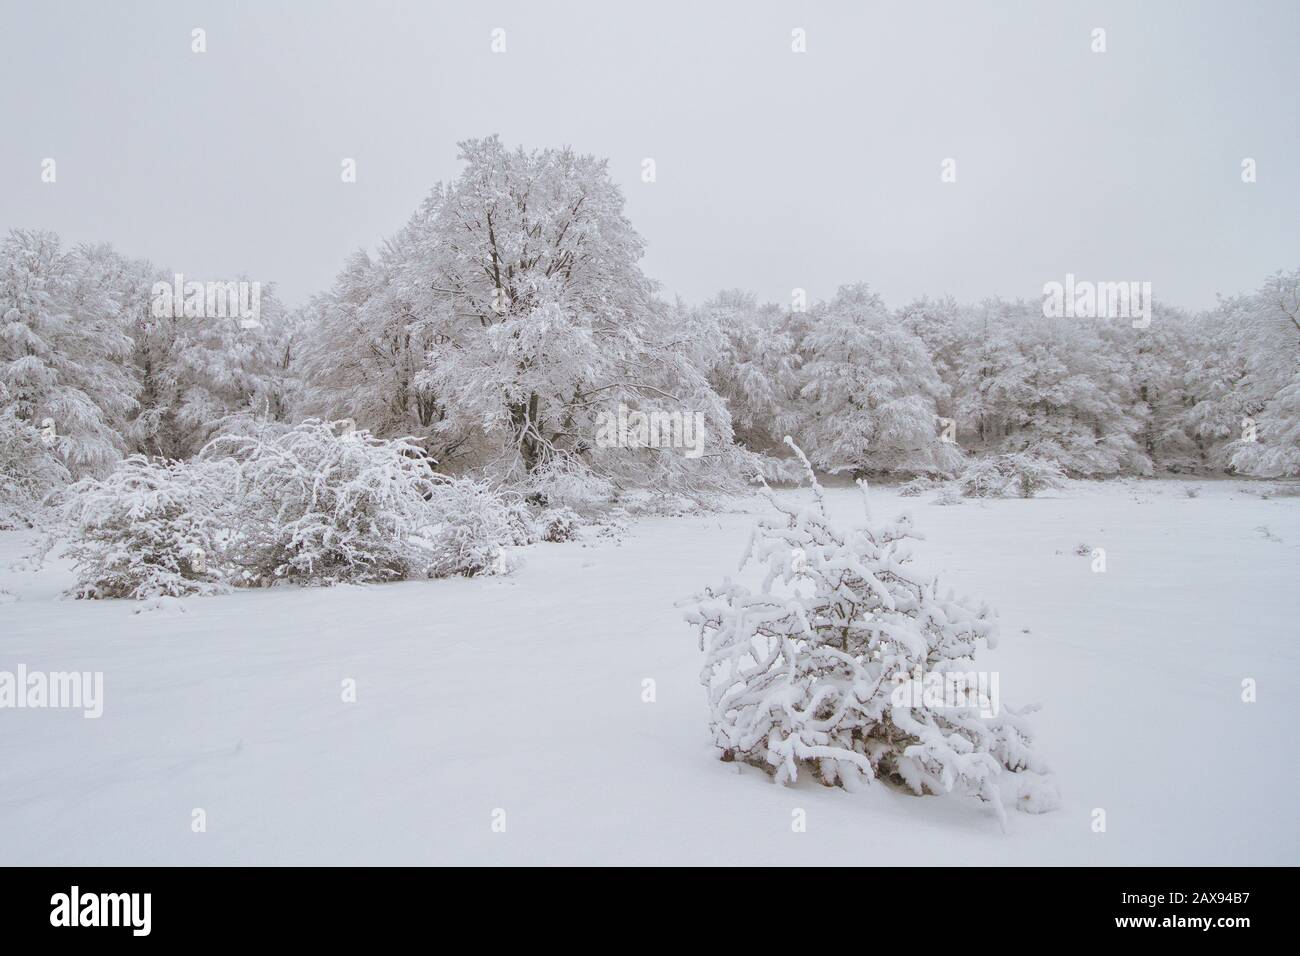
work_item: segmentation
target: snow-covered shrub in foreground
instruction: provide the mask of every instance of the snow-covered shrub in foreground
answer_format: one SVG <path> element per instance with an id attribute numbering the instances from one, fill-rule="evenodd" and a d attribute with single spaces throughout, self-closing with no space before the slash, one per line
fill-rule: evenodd
<path id="1" fill-rule="evenodd" d="M 957 481 L 958 490 L 965 497 L 997 497 L 1011 495 L 1028 498 L 1043 490 L 1064 487 L 1066 475 L 1054 461 L 1027 453 L 1017 452 L 977 460 L 967 467 Z"/>
<path id="2" fill-rule="evenodd" d="M 799 508 L 768 496 L 780 516 L 759 520 L 741 566 L 754 560 L 766 571 L 757 593 L 730 581 L 704 592 L 687 619 L 698 626 L 706 661 L 700 677 L 709 694 L 712 733 L 724 760 L 738 760 L 764 768 L 781 782 L 792 783 L 804 767 L 826 784 L 849 788 L 881 778 L 905 785 L 917 794 L 961 791 L 989 802 L 1004 820 L 1004 790 L 1021 809 L 1040 811 L 1054 806 L 1054 790 L 1035 751 L 1024 715 L 1004 705 L 990 714 L 982 705 L 932 707 L 922 695 L 898 694 L 917 673 L 969 673 L 980 640 L 991 646 L 996 640 L 995 618 L 988 609 L 940 595 L 936 584 L 908 568 L 913 531 L 907 517 L 890 522 L 871 521 L 847 532 L 830 524 L 820 486 L 807 467 L 816 505 Z"/>
<path id="3" fill-rule="evenodd" d="M 221 464 L 156 461 L 135 454 L 122 462 L 104 479 L 87 478 L 70 487 L 62 511 L 62 527 L 72 540 L 65 553 L 75 564 L 78 580 L 74 592 L 78 597 L 97 598 L 131 597 L 139 599 L 218 592 L 230 571 L 225 554 L 229 527 L 220 514 L 229 501 L 230 474 Z"/>

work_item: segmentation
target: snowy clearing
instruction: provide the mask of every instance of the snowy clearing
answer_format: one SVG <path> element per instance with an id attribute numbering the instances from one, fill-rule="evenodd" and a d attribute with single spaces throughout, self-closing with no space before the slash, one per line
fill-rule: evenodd
<path id="1" fill-rule="evenodd" d="M 0 606 L 0 670 L 104 671 L 104 715 L 87 720 L 76 710 L 0 710 L 0 864 L 131 864 L 1300 864 L 1294 729 L 1300 710 L 1300 656 L 1296 648 L 1300 497 L 1260 499 L 1257 486 L 1236 481 L 1075 483 L 1048 498 L 976 500 L 945 508 L 879 488 L 871 499 L 881 514 L 910 509 L 922 536 L 916 563 L 958 591 L 988 600 L 1001 614 L 1002 644 L 980 660 L 1000 673 L 1003 702 L 1043 704 L 1033 719 L 1063 795 L 1063 808 L 1040 816 L 1012 813 L 1004 834 L 990 810 L 969 799 L 912 796 L 880 786 L 855 794 L 819 786 L 806 776 L 793 788 L 775 786 L 759 771 L 719 762 L 709 742 L 700 650 L 677 602 L 733 573 L 761 500 L 744 500 L 733 514 L 635 520 L 625 538 L 521 548 L 526 564 L 514 576 L 314 589 L 280 588 L 182 600 L 179 607 L 138 614 L 134 601 L 75 601 L 59 595 L 74 579 L 64 564 L 38 574 L 8 570 L 27 536 L 0 532 L 0 585 L 19 599 Z M 827 492 L 837 518 L 858 520 L 857 491 L 835 487 Z M 1105 549 L 1106 573 L 1096 573 L 1078 545 Z M 1258 702 L 1241 701 L 1245 678 L 1258 681 Z M 796 807 L 807 811 L 807 832 L 791 832 Z M 190 830 L 195 807 L 206 811 L 207 832 Z M 1091 829 L 1095 807 L 1106 810 L 1106 833 Z M 642 681 L 655 680 L 656 702 L 642 703 Z M 357 702 L 343 702 L 341 686 L 355 679 Z M 506 832 L 491 828 L 496 809 L 505 809 Z"/>

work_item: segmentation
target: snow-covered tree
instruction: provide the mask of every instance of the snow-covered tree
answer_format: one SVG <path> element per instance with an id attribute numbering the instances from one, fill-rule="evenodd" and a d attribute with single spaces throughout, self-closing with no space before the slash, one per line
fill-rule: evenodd
<path id="1" fill-rule="evenodd" d="M 3 411 L 51 436 L 53 451 L 74 477 L 105 473 L 123 454 L 126 444 L 115 425 L 123 421 L 134 406 L 136 386 L 127 369 L 132 343 L 120 327 L 120 307 L 96 279 L 92 250 L 62 251 L 58 237 L 48 232 L 14 230 L 0 244 L 0 383 L 6 387 Z"/>
<path id="2" fill-rule="evenodd" d="M 461 144 L 465 169 L 453 183 L 436 187 L 412 220 L 377 256 L 355 255 L 331 294 L 312 303 L 318 326 L 305 354 L 308 408 L 351 418 L 380 434 L 414 434 L 443 468 L 478 471 L 517 482 L 544 487 L 550 475 L 588 471 L 594 488 L 602 482 L 691 492 L 733 485 L 739 469 L 727 408 L 705 379 L 701 330 L 687 310 L 675 309 L 656 298 L 654 285 L 638 268 L 644 244 L 623 215 L 623 198 L 601 161 L 566 150 L 508 150 L 494 137 Z M 606 447 L 596 440 L 602 419 L 619 408 L 706 416 L 710 453 L 692 461 L 657 447 Z"/>
<path id="3" fill-rule="evenodd" d="M 1182 412 L 1174 418 L 1173 426 L 1188 436 L 1196 448 L 1196 458 L 1205 465 L 1220 470 L 1228 466 L 1227 443 L 1241 435 L 1242 421 L 1248 416 L 1249 401 L 1237 386 L 1245 374 L 1246 356 L 1225 320 L 1233 307 L 1230 302 L 1221 302 L 1219 308 L 1209 313 L 1196 316 L 1190 322 L 1187 355 L 1180 374 L 1175 374 L 1186 396 Z"/>
<path id="4" fill-rule="evenodd" d="M 965 338 L 969 345 L 969 358 L 959 373 L 954 404 L 960 442 L 974 453 L 1025 452 L 1055 461 L 1069 473 L 1081 476 L 1105 476 L 1123 473 L 1150 473 L 1151 463 L 1135 439 L 1144 427 L 1127 360 L 1106 343 L 1103 320 L 1072 320 L 1044 317 L 1039 303 L 990 301 L 984 303 L 965 318 Z"/>
<path id="5" fill-rule="evenodd" d="M 567 149 L 535 151 L 509 150 L 495 137 L 460 144 L 466 168 L 453 184 L 433 190 L 421 213 L 425 223 L 409 280 L 434 296 L 434 312 L 447 323 L 447 345 L 419 379 L 489 431 L 501 431 L 519 467 L 529 473 L 551 456 L 572 425 L 572 414 L 602 391 L 600 401 L 634 396 L 627 360 L 644 358 L 657 314 L 653 306 L 653 285 L 638 268 L 644 245 L 623 214 L 623 197 L 607 174 L 605 163 Z"/>
<path id="6" fill-rule="evenodd" d="M 797 341 L 802 360 L 798 431 L 815 465 L 833 471 L 916 473 L 950 473 L 963 459 L 955 443 L 941 441 L 936 399 L 945 391 L 922 341 L 888 313 L 881 298 L 864 285 L 842 287 L 830 304 L 820 304 L 809 313 L 808 330 Z"/>
<path id="7" fill-rule="evenodd" d="M 1197 403 L 1194 393 L 1203 381 L 1197 369 L 1206 358 L 1201 317 L 1156 304 L 1150 327 L 1141 331 L 1121 326 L 1110 344 L 1127 362 L 1126 374 L 1136 399 L 1134 417 L 1141 423 L 1133 438 L 1155 468 L 1178 472 L 1193 472 L 1207 468 L 1206 447 L 1188 426 L 1188 411 Z"/>
<path id="8" fill-rule="evenodd" d="M 334 419 L 349 419 L 380 436 L 406 435 L 415 438 L 439 462 L 449 466 L 475 449 L 472 423 L 453 421 L 432 387 L 415 381 L 435 358 L 437 346 L 446 344 L 450 326 L 434 308 L 435 300 L 427 289 L 407 289 L 403 274 L 415 265 L 417 237 L 429 227 L 418 215 L 407 227 L 385 242 L 374 257 L 362 250 L 351 256 L 330 293 L 315 297 L 305 311 L 306 318 L 300 357 L 306 388 L 302 407 L 310 413 Z"/>
<path id="9" fill-rule="evenodd" d="M 780 435 L 798 433 L 816 466 L 829 470 L 953 476 L 972 458 L 1017 454 L 1055 463 L 1069 475 L 1091 477 L 1214 468 L 1271 478 L 1300 475 L 1300 270 L 1275 274 L 1252 294 L 1223 299 L 1215 310 L 1189 315 L 1156 303 L 1148 328 L 1104 319 L 1046 317 L 1041 302 L 990 300 L 968 307 L 949 298 L 916 300 L 892 313 L 865 285 L 849 286 L 807 313 L 759 303 L 747 292 L 726 291 L 698 308 L 663 301 L 638 264 L 644 245 L 623 214 L 623 197 L 601 161 L 569 149 L 511 150 L 494 137 L 462 143 L 463 172 L 435 189 L 404 227 L 372 254 L 354 254 L 331 290 L 290 313 L 263 282 L 259 324 L 153 308 L 153 286 L 171 275 L 99 244 L 64 251 L 52 232 L 14 231 L 0 245 L 0 414 L 22 448 L 38 430 L 41 454 L 26 479 L 10 466 L 11 485 L 106 474 L 125 452 L 188 460 L 215 434 L 265 434 L 308 416 L 351 421 L 379 438 L 408 438 L 439 471 L 509 484 L 536 504 L 578 508 L 650 489 L 663 502 L 735 492 L 755 473 L 791 478 Z M 659 441 L 608 441 L 613 417 L 703 421 L 701 446 L 688 455 Z"/>
<path id="10" fill-rule="evenodd" d="M 175 320 L 158 318 L 153 315 L 152 285 L 160 281 L 170 281 L 171 277 L 147 261 L 129 259 L 105 245 L 91 247 L 89 259 L 96 277 L 95 281 L 118 307 L 118 326 L 131 341 L 131 357 L 125 367 L 135 383 L 135 407 L 120 428 L 130 450 L 148 456 L 174 460 L 187 456 L 197 447 L 176 419 L 179 383 L 172 352 L 175 335 Z"/>
<path id="11" fill-rule="evenodd" d="M 798 387 L 798 355 L 788 317 L 772 304 L 760 305 L 752 294 L 733 290 L 720 293 L 699 309 L 699 320 L 709 334 L 710 346 L 705 358 L 709 382 L 727 404 L 738 441 L 750 449 L 761 452 L 783 451 L 781 437 L 797 425 L 793 412 L 793 396 Z"/>
<path id="12" fill-rule="evenodd" d="M 1256 441 L 1241 440 L 1233 444 L 1230 461 L 1233 467 L 1245 474 L 1261 477 L 1300 477 L 1300 370 L 1289 383 L 1281 388 L 1261 409 Z"/>
<path id="13" fill-rule="evenodd" d="M 173 410 L 176 422 L 185 438 L 185 455 L 194 455 L 214 435 L 239 431 L 251 434 L 267 423 L 283 422 L 288 412 L 285 349 L 289 347 L 285 339 L 288 317 L 271 284 L 260 284 L 260 313 L 256 326 L 246 326 L 236 317 L 206 316 L 157 319 L 165 336 L 170 336 L 167 360 L 168 374 L 175 389 Z"/>
<path id="14" fill-rule="evenodd" d="M 70 477 L 60 458 L 52 451 L 53 439 L 45 437 L 50 433 L 37 428 L 17 417 L 16 410 L 5 402 L 5 386 L 0 384 L 0 494 L 0 530 L 31 526 L 34 513 L 50 494 L 66 484 Z"/>
<path id="15" fill-rule="evenodd" d="M 953 417 L 952 394 L 960 371 L 969 359 L 970 343 L 964 335 L 965 326 L 969 319 L 970 309 L 961 305 L 950 296 L 934 299 L 924 297 L 914 300 L 896 311 L 896 320 L 899 325 L 921 340 L 930 358 L 935 371 L 945 388 L 935 399 L 943 417 Z"/>
<path id="16" fill-rule="evenodd" d="M 732 581 L 704 592 L 688 619 L 697 626 L 706 658 L 700 679 L 709 692 L 711 730 L 723 759 L 753 763 L 789 784 L 806 768 L 824 783 L 851 787 L 887 778 L 918 793 L 964 792 L 989 802 L 1002 818 L 1007 797 L 1018 808 L 1035 811 L 1052 808 L 1053 792 L 1022 711 L 995 705 L 977 691 L 935 704 L 910 685 L 931 673 L 957 687 L 956 677 L 972 671 L 977 647 L 996 642 L 995 616 L 986 608 L 940 593 L 937 583 L 911 568 L 912 525 L 906 517 L 886 522 L 868 517 L 865 525 L 845 531 L 832 523 L 811 467 L 796 448 L 806 467 L 815 502 L 810 507 L 792 505 L 768 495 L 779 516 L 759 521 L 742 564 L 754 562 L 763 576 L 757 591 Z"/>
<path id="17" fill-rule="evenodd" d="M 292 359 L 294 328 L 270 285 L 260 290 L 260 324 L 246 329 L 237 318 L 179 314 L 155 308 L 154 283 L 170 283 L 172 277 L 146 261 L 127 258 L 106 245 L 83 245 L 65 253 L 53 233 L 14 231 L 0 247 L 0 380 L 7 388 L 6 406 L 19 419 L 53 431 L 53 450 L 75 476 L 106 473 L 126 449 L 171 459 L 191 457 L 212 434 L 256 420 L 284 420 L 294 399 Z"/>
<path id="18" fill-rule="evenodd" d="M 1264 477 L 1300 476 L 1300 270 L 1272 275 L 1255 294 L 1242 301 L 1232 313 L 1230 329 L 1246 356 L 1244 374 L 1236 387 L 1245 413 L 1241 435 L 1229 447 L 1231 466 L 1242 473 Z"/>

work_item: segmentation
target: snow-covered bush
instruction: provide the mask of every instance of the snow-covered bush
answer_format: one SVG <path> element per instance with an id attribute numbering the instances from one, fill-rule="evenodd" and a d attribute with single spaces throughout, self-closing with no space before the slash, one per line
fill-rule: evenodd
<path id="1" fill-rule="evenodd" d="M 973 461 L 961 474 L 957 480 L 957 490 L 965 497 L 997 497 L 1004 494 L 1009 480 L 995 458 L 981 458 Z"/>
<path id="2" fill-rule="evenodd" d="M 977 645 L 996 642 L 995 617 L 987 608 L 939 594 L 938 585 L 910 569 L 911 521 L 872 521 L 850 531 L 837 528 L 828 519 L 821 488 L 807 466 L 815 502 L 811 508 L 788 505 L 768 493 L 779 516 L 759 520 L 744 559 L 758 564 L 765 574 L 757 592 L 731 581 L 702 593 L 688 620 L 697 625 L 706 660 L 700 677 L 709 694 L 712 734 L 723 759 L 755 764 L 789 784 L 806 768 L 825 784 L 849 787 L 883 778 L 920 793 L 966 792 L 990 803 L 1003 818 L 1003 790 L 1024 810 L 1048 809 L 1054 803 L 1044 764 L 1034 751 L 1024 713 L 971 698 L 959 706 L 933 705 L 922 695 L 903 693 L 920 674 L 952 675 L 972 671 Z"/>
<path id="3" fill-rule="evenodd" d="M 899 488 L 899 495 L 905 497 L 916 497 L 926 493 L 931 490 L 936 486 L 936 482 L 928 476 L 922 475 L 914 478 L 902 484 Z"/>
<path id="4" fill-rule="evenodd" d="M 148 598 L 213 592 L 228 586 L 264 586 L 283 581 L 312 584 L 387 581 L 413 577 L 507 573 L 517 562 L 507 559 L 504 549 L 536 540 L 537 533 L 526 505 L 515 494 L 498 492 L 482 482 L 436 475 L 418 447 L 403 439 L 383 440 L 364 432 L 340 433 L 336 424 L 311 420 L 288 430 L 276 426 L 254 435 L 223 435 L 207 445 L 197 459 L 188 463 L 156 461 L 133 455 L 103 480 L 86 479 L 69 488 L 60 533 L 71 540 L 66 552 L 77 564 L 79 596 Z"/>
<path id="5" fill-rule="evenodd" d="M 613 542 L 619 545 L 626 538 L 630 530 L 630 515 L 627 510 L 620 508 L 614 508 L 602 514 L 596 523 L 594 537 L 598 541 Z"/>
<path id="6" fill-rule="evenodd" d="M 341 424 L 310 420 L 286 431 L 275 429 L 259 435 L 223 435 L 211 441 L 198 456 L 201 462 L 233 462 L 236 473 L 236 495 L 240 498 L 238 544 L 241 567 L 239 584 L 255 586 L 284 581 L 318 584 L 387 581 L 429 574 L 437 556 L 426 534 L 443 517 L 432 501 L 442 487 L 419 447 L 404 439 L 379 439 L 365 431 L 346 432 Z"/>
<path id="7" fill-rule="evenodd" d="M 1026 453 L 1010 453 L 975 461 L 965 469 L 957 480 L 957 489 L 965 497 L 998 497 L 1010 495 L 1028 498 L 1043 490 L 1063 487 L 1066 479 L 1064 472 L 1054 461 Z"/>
<path id="8" fill-rule="evenodd" d="M 60 533 L 71 538 L 65 554 L 75 563 L 78 581 L 73 593 L 83 598 L 148 598 L 219 592 L 230 572 L 226 551 L 230 527 L 222 514 L 230 502 L 231 471 L 219 463 L 187 463 L 153 460 L 134 454 L 103 479 L 85 478 L 69 488 L 62 508 Z"/>
<path id="9" fill-rule="evenodd" d="M 949 487 L 943 487 L 931 502 L 933 505 L 946 506 L 960 505 L 963 499 L 957 491 Z"/>
<path id="10" fill-rule="evenodd" d="M 505 511 L 505 519 L 509 534 L 508 544 L 515 546 L 524 546 L 535 543 L 541 538 L 539 525 L 525 501 L 514 491 L 501 491 L 502 506 Z"/>
<path id="11" fill-rule="evenodd" d="M 1004 496 L 1008 487 L 1008 477 L 993 457 L 977 459 L 959 475 L 956 482 L 956 490 L 964 497 L 983 498 Z"/>
<path id="12" fill-rule="evenodd" d="M 538 518 L 538 525 L 541 531 L 541 539 L 550 542 L 563 542 L 573 540 L 578 537 L 582 524 L 582 520 L 578 514 L 571 509 L 562 507 L 547 510 Z"/>
<path id="13" fill-rule="evenodd" d="M 1052 460 L 1024 453 L 1013 453 L 1000 456 L 1002 466 L 1009 476 L 1008 490 L 1022 498 L 1029 498 L 1044 490 L 1061 488 L 1065 485 L 1066 477 L 1060 466 Z"/>
<path id="14" fill-rule="evenodd" d="M 493 489 L 488 483 L 471 479 L 435 476 L 430 506 L 437 519 L 426 533 L 431 551 L 428 575 L 436 577 L 456 575 L 504 574 L 513 569 L 515 562 L 509 558 L 505 549 L 529 542 L 520 539 L 520 502 Z"/>

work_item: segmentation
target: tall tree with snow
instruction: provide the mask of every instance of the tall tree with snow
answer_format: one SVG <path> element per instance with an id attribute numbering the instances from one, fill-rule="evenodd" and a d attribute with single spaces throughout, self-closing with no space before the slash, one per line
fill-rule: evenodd
<path id="1" fill-rule="evenodd" d="M 796 343 L 802 356 L 797 429 L 802 441 L 810 446 L 812 463 L 833 471 L 916 473 L 949 473 L 957 467 L 963 457 L 955 444 L 941 440 L 936 400 L 945 391 L 922 341 L 891 316 L 880 297 L 864 284 L 842 287 L 830 303 L 817 305 L 808 315 L 807 330 Z"/>
<path id="2" fill-rule="evenodd" d="M 1229 312 L 1229 328 L 1245 355 L 1245 371 L 1237 386 L 1244 412 L 1242 435 L 1230 447 L 1230 465 L 1243 473 L 1265 477 L 1300 476 L 1300 270 L 1272 275 L 1253 296 L 1246 297 Z"/>
<path id="3" fill-rule="evenodd" d="M 461 144 L 465 169 L 453 183 L 436 187 L 417 214 L 377 258 L 354 256 L 332 295 L 314 304 L 322 339 L 308 348 L 307 367 L 323 371 L 307 400 L 328 403 L 330 414 L 355 410 L 367 426 L 386 432 L 418 424 L 439 461 L 464 463 L 514 480 L 539 481 L 558 470 L 586 469 L 602 478 L 684 490 L 723 485 L 735 472 L 730 417 L 697 361 L 699 334 L 689 315 L 662 302 L 638 265 L 644 245 L 623 214 L 623 197 L 601 161 L 566 150 L 509 150 L 495 137 Z M 606 448 L 597 440 L 601 419 L 619 408 L 705 415 L 713 453 L 694 463 L 659 448 Z"/>
<path id="4" fill-rule="evenodd" d="M 84 248 L 65 253 L 54 233 L 16 230 L 0 243 L 0 379 L 6 397 L 3 411 L 49 435 L 53 452 L 74 476 L 106 472 L 126 449 L 117 427 L 133 409 L 136 384 L 128 372 L 132 343 L 121 327 L 121 304 L 114 301 L 96 275 L 97 252 Z"/>
<path id="5" fill-rule="evenodd" d="M 965 336 L 970 356 L 958 376 L 955 404 L 959 433 L 965 432 L 964 443 L 977 453 L 1025 452 L 1057 462 L 1072 475 L 1093 476 L 1149 472 L 1152 464 L 1135 439 L 1144 427 L 1143 414 L 1132 383 L 1128 363 L 1105 338 L 1104 320 L 1045 318 L 1039 303 L 989 300 L 965 318 Z"/>
<path id="6" fill-rule="evenodd" d="M 760 305 L 753 295 L 739 290 L 721 292 L 697 311 L 712 344 L 705 357 L 709 382 L 725 401 L 730 412 L 738 441 L 756 451 L 769 452 L 781 450 L 781 437 L 796 426 L 792 398 L 798 387 L 799 356 L 794 347 L 794 336 L 787 315 L 771 303 Z"/>

